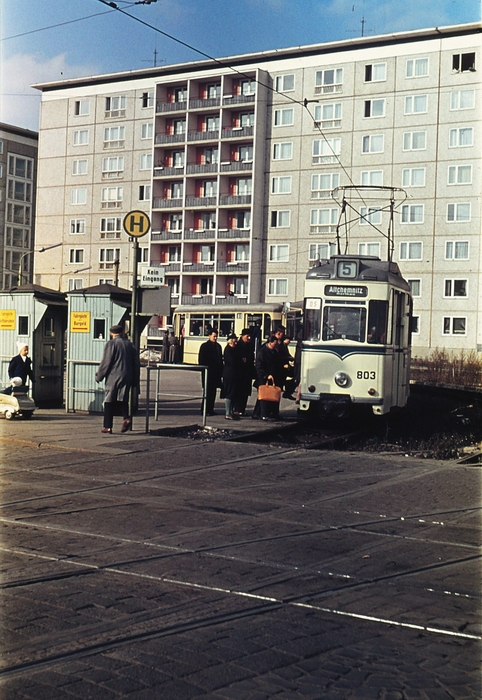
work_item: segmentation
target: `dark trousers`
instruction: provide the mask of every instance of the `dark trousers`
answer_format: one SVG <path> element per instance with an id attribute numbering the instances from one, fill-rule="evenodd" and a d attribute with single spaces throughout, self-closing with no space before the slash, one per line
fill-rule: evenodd
<path id="1" fill-rule="evenodd" d="M 113 418 L 115 414 L 120 412 L 124 420 L 129 418 L 129 413 L 128 398 L 123 401 L 104 402 L 104 428 L 112 429 L 113 425 Z"/>

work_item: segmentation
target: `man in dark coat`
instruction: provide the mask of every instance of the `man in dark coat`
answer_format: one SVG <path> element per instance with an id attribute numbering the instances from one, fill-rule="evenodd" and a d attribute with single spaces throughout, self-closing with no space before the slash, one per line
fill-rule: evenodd
<path id="1" fill-rule="evenodd" d="M 241 367 L 239 385 L 239 396 L 234 410 L 241 415 L 245 415 L 246 411 L 246 407 L 248 399 L 251 394 L 253 381 L 257 377 L 255 365 L 254 350 L 254 345 L 251 341 L 250 329 L 246 328 L 242 330 L 240 339 L 238 341 L 237 348 L 239 356 L 241 360 Z"/>
<path id="2" fill-rule="evenodd" d="M 104 421 L 102 433 L 112 433 L 114 411 L 119 407 L 123 417 L 121 432 L 126 432 L 131 426 L 131 418 L 129 414 L 129 395 L 131 388 L 139 386 L 140 370 L 139 356 L 134 346 L 124 335 L 124 330 L 122 326 L 116 325 L 110 328 L 111 339 L 106 343 L 102 359 L 95 376 L 96 381 L 100 382 L 105 379 Z"/>
<path id="3" fill-rule="evenodd" d="M 276 335 L 271 335 L 268 339 L 266 343 L 262 345 L 256 355 L 256 366 L 258 386 L 267 383 L 268 378 L 272 378 L 275 385 L 281 388 L 284 378 L 284 372 L 281 358 L 277 348 L 278 342 Z M 253 413 L 253 417 L 257 417 L 260 413 L 262 420 L 279 420 L 279 403 L 260 400 L 257 404 Z"/>
<path id="4" fill-rule="evenodd" d="M 8 374 L 9 378 L 20 377 L 22 380 L 22 385 L 25 385 L 28 377 L 31 383 L 34 381 L 31 360 L 28 356 L 29 349 L 27 344 L 22 341 L 17 342 L 17 347 L 19 351 L 19 354 L 15 355 L 10 361 L 8 368 Z"/>
<path id="5" fill-rule="evenodd" d="M 200 365 L 208 366 L 207 381 L 205 389 L 206 401 L 206 415 L 211 416 L 216 415 L 214 409 L 214 405 L 216 397 L 216 390 L 222 386 L 223 360 L 221 345 L 217 342 L 218 334 L 216 330 L 212 330 L 208 337 L 209 339 L 199 347 L 198 361 Z"/>

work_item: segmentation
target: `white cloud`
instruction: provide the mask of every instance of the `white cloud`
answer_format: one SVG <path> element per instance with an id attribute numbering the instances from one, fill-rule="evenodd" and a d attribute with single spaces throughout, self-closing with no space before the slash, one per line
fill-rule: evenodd
<path id="1" fill-rule="evenodd" d="M 32 84 L 96 74 L 102 71 L 92 65 L 67 65 L 65 54 L 60 54 L 48 59 L 35 54 L 20 54 L 13 55 L 2 61 L 0 113 L 0 121 L 13 125 L 38 131 L 39 125 L 39 108 L 41 96 L 41 92 L 30 87 Z"/>

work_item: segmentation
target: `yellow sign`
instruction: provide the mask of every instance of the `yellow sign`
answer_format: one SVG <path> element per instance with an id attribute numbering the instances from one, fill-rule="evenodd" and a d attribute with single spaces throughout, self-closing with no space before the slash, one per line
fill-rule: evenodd
<path id="1" fill-rule="evenodd" d="M 16 312 L 14 309 L 10 310 L 0 310 L 0 330 L 16 330 Z"/>
<path id="2" fill-rule="evenodd" d="M 90 312 L 71 312 L 70 317 L 70 332 L 75 333 L 75 332 L 80 333 L 84 332 L 89 334 L 90 330 Z"/>
<path id="3" fill-rule="evenodd" d="M 144 212 L 139 210 L 135 210 L 130 212 L 124 217 L 123 224 L 124 229 L 128 235 L 137 238 L 146 235 L 150 228 L 150 217 Z"/>

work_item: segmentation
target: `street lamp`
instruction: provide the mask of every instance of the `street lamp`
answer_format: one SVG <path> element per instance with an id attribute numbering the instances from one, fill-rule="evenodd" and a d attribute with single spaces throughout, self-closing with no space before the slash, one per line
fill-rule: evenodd
<path id="1" fill-rule="evenodd" d="M 61 287 L 61 277 L 67 274 L 77 274 L 91 269 L 93 267 L 91 266 L 90 266 L 82 268 L 71 271 L 70 270 L 60 274 L 59 277 L 59 281 L 58 290 L 60 293 Z"/>
<path id="2" fill-rule="evenodd" d="M 41 253 L 46 251 L 57 247 L 62 245 L 62 243 L 58 243 L 50 246 L 43 247 L 37 251 L 32 250 L 28 251 L 20 256 L 18 271 L 18 286 L 21 286 L 23 274 L 22 273 L 22 263 L 24 258 L 31 254 L 35 252 Z"/>

